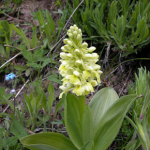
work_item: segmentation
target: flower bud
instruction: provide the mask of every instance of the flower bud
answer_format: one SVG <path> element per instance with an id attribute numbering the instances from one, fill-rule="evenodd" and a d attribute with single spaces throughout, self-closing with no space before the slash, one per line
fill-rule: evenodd
<path id="1" fill-rule="evenodd" d="M 99 57 L 97 53 L 92 53 L 91 55 L 93 59 L 97 59 Z"/>
<path id="2" fill-rule="evenodd" d="M 82 38 L 80 34 L 77 35 L 77 40 L 80 41 L 82 40 Z"/>
<path id="3" fill-rule="evenodd" d="M 63 41 L 66 45 L 68 43 L 68 39 L 64 39 Z"/>
<path id="4" fill-rule="evenodd" d="M 62 51 L 66 52 L 66 50 L 64 46 L 62 46 L 61 49 Z"/>
<path id="5" fill-rule="evenodd" d="M 87 70 L 92 71 L 93 69 L 93 67 L 89 65 L 85 64 L 84 66 L 85 70 Z"/>
<path id="6" fill-rule="evenodd" d="M 67 56 L 68 57 L 72 58 L 74 56 L 72 54 L 68 53 Z"/>
<path id="7" fill-rule="evenodd" d="M 75 49 L 75 53 L 78 53 L 79 55 L 80 51 L 79 49 Z"/>
<path id="8" fill-rule="evenodd" d="M 82 33 L 81 29 L 79 29 L 78 32 L 81 33 Z"/>
<path id="9" fill-rule="evenodd" d="M 70 28 L 71 32 L 75 31 L 74 30 L 74 27 L 72 25 Z"/>
<path id="10" fill-rule="evenodd" d="M 81 75 L 80 74 L 78 71 L 74 71 L 73 74 L 77 76 Z"/>
<path id="11" fill-rule="evenodd" d="M 65 52 L 61 52 L 60 55 L 61 58 L 65 59 L 67 55 Z"/>
<path id="12" fill-rule="evenodd" d="M 64 61 L 61 61 L 64 66 L 66 65 L 67 67 L 68 63 L 69 62 L 62 60 Z"/>
<path id="13" fill-rule="evenodd" d="M 93 66 L 94 71 L 95 70 L 101 69 L 100 68 L 100 66 L 96 64 Z"/>
<path id="14" fill-rule="evenodd" d="M 69 50 L 70 50 L 70 48 L 67 44 L 66 46 L 65 44 L 64 49 Z"/>
<path id="15" fill-rule="evenodd" d="M 85 54 L 86 59 L 87 58 L 91 58 L 92 56 L 92 54 Z"/>
<path id="16" fill-rule="evenodd" d="M 73 33 L 74 37 L 78 36 L 77 35 L 77 32 L 75 30 Z"/>
<path id="17" fill-rule="evenodd" d="M 96 48 L 92 46 L 93 47 L 88 48 L 89 53 L 90 52 L 93 52 Z"/>
<path id="18" fill-rule="evenodd" d="M 83 48 L 87 48 L 88 46 L 89 45 L 85 42 L 81 45 L 82 47 Z"/>
<path id="19" fill-rule="evenodd" d="M 67 33 L 72 33 L 71 29 L 69 29 Z"/>
<path id="20" fill-rule="evenodd" d="M 96 71 L 100 74 L 104 73 L 100 70 Z"/>
<path id="21" fill-rule="evenodd" d="M 77 27 L 74 23 L 74 27 L 73 25 L 74 28 Z"/>
<path id="22" fill-rule="evenodd" d="M 68 36 L 71 38 L 74 36 L 70 33 L 68 33 Z"/>
<path id="23" fill-rule="evenodd" d="M 81 60 L 77 60 L 76 63 L 80 65 L 81 63 L 82 65 L 82 61 Z"/>
<path id="24" fill-rule="evenodd" d="M 69 46 L 72 46 L 72 43 L 69 39 L 67 42 Z"/>

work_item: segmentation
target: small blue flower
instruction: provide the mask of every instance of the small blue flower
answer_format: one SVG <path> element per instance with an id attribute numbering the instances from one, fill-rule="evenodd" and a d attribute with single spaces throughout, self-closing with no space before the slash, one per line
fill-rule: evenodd
<path id="1" fill-rule="evenodd" d="M 12 73 L 11 73 L 7 75 L 6 74 L 5 79 L 7 81 L 12 80 L 17 77 L 16 76 L 16 75 Z"/>

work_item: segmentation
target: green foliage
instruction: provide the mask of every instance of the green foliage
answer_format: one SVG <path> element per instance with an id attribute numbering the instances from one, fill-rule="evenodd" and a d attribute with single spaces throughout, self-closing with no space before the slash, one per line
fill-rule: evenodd
<path id="1" fill-rule="evenodd" d="M 135 78 L 136 78 L 135 82 L 135 86 L 131 88 L 130 86 L 129 94 L 136 93 L 138 96 L 143 95 L 142 97 L 138 99 L 134 102 L 133 108 L 132 121 L 131 119 L 127 117 L 127 118 L 135 129 L 136 132 L 133 135 L 132 141 L 127 145 L 128 148 L 130 144 L 134 142 L 135 143 L 133 149 L 137 149 L 138 148 L 137 145 L 140 146 L 141 143 L 144 150 L 146 150 L 150 149 L 150 141 L 149 137 L 150 133 L 149 134 L 150 120 L 150 84 L 149 85 L 150 76 L 149 72 L 146 71 L 146 69 L 140 68 L 139 70 L 138 77 L 135 73 Z M 135 138 L 136 133 L 138 136 L 138 140 L 136 139 Z M 140 143 L 139 145 L 138 142 L 139 143 L 138 141 L 140 141 Z"/>
<path id="2" fill-rule="evenodd" d="M 55 28 L 58 30 L 57 38 L 57 42 L 58 40 L 60 35 L 62 30 L 63 30 L 64 26 L 65 26 L 68 15 L 68 9 L 65 9 L 61 11 L 59 8 L 58 12 L 54 12 L 57 13 L 61 14 L 61 17 L 58 21 L 57 19 L 58 27 L 59 28 Z"/>
<path id="3" fill-rule="evenodd" d="M 13 106 L 11 102 L 9 102 L 9 98 L 13 95 L 9 94 L 6 94 L 5 92 L 5 88 L 4 87 L 0 87 L 0 105 L 7 104 L 8 104 L 12 107 L 10 108 L 13 108 Z"/>
<path id="4" fill-rule="evenodd" d="M 16 31 L 16 32 L 20 37 L 21 38 L 23 43 L 25 44 L 25 47 L 26 45 L 29 50 L 31 47 L 32 42 L 31 44 L 31 42 L 26 36 L 23 30 L 16 27 L 15 25 L 11 24 L 11 28 Z"/>
<path id="5" fill-rule="evenodd" d="M 14 3 L 18 6 L 20 6 L 23 2 L 25 0 L 13 0 Z"/>
<path id="6" fill-rule="evenodd" d="M 76 148 L 68 138 L 63 135 L 59 133 L 38 133 L 40 134 L 35 134 L 31 136 L 28 136 L 22 139 L 21 142 L 25 145 L 29 147 L 27 148 L 35 148 L 35 150 L 39 149 L 40 150 L 40 149 L 51 150 L 61 149 L 62 150 L 77 150 Z"/>
<path id="7" fill-rule="evenodd" d="M 27 126 L 31 126 L 32 124 L 32 128 L 31 129 L 33 130 L 35 126 L 39 126 L 43 123 L 44 124 L 50 119 L 51 115 L 51 110 L 54 99 L 54 88 L 51 82 L 48 87 L 49 96 L 47 99 L 45 93 L 42 88 L 41 84 L 37 81 L 31 84 L 34 88 L 33 92 L 30 93 L 30 96 L 28 96 L 25 94 L 24 93 L 25 103 L 26 109 L 30 116 L 29 120 L 28 121 Z M 45 113 L 43 116 L 40 116 L 38 112 L 39 112 L 40 109 L 44 108 L 44 112 L 48 112 L 48 114 Z M 37 122 L 37 119 L 41 121 L 39 122 Z"/>
<path id="8" fill-rule="evenodd" d="M 83 96 L 77 97 L 73 95 L 68 93 L 66 98 L 65 107 L 65 124 L 70 140 L 70 147 L 67 149 L 92 150 L 100 150 L 98 149 L 104 150 L 108 148 L 113 141 L 117 134 L 119 130 L 124 117 L 131 105 L 136 99 L 136 95 L 130 95 L 122 97 L 118 99 L 116 92 L 111 88 L 105 88 L 96 93 L 96 94 L 91 101 L 89 105 L 85 105 L 85 97 Z M 31 135 L 24 138 L 20 141 L 26 146 L 29 146 L 38 149 L 43 149 L 47 150 L 51 147 L 58 150 L 62 150 L 65 146 L 64 142 L 67 142 L 67 139 L 64 139 L 64 137 L 58 137 L 62 135 L 55 133 L 40 133 L 42 134 Z M 105 104 L 103 109 L 101 109 L 96 105 L 97 103 Z M 95 120 L 99 120 L 96 123 Z M 75 147 L 72 147 L 74 143 Z M 37 141 L 34 139 L 37 138 Z M 61 141 L 58 143 L 56 142 Z M 52 138 L 47 138 L 50 137 Z"/>
<path id="9" fill-rule="evenodd" d="M 1 124 L 0 129 L 0 149 L 17 150 L 25 150 L 22 145 L 18 140 L 28 135 L 26 130 L 22 125 L 16 118 L 13 113 L 12 115 L 11 113 L 11 116 L 10 116 L 6 115 L 4 125 L 2 126 Z M 11 117 L 12 121 L 11 123 L 9 116 L 10 117 Z"/>
<path id="10" fill-rule="evenodd" d="M 6 50 L 3 45 L 5 45 L 3 44 L 9 45 L 10 41 L 10 39 L 12 32 L 11 26 L 9 25 L 8 21 L 4 20 L 5 21 L 0 21 L 0 49 L 1 47 L 0 53 L 4 58 L 9 59 L 10 55 L 10 48 L 8 47 L 6 47 Z"/>
<path id="11" fill-rule="evenodd" d="M 142 47 L 149 44 L 150 42 L 150 35 L 149 31 L 150 27 L 149 25 L 150 21 L 150 2 L 147 0 L 139 0 L 135 2 L 135 0 L 131 1 L 132 0 L 123 0 L 115 1 L 117 0 L 107 1 L 109 0 L 102 1 L 104 0 L 96 1 L 86 0 L 85 5 L 81 7 L 83 9 L 79 9 L 73 16 L 73 19 L 75 23 L 80 25 L 82 29 L 84 29 L 91 38 L 94 36 L 98 36 L 100 37 L 99 42 L 105 42 L 103 43 L 111 42 L 115 49 L 124 51 L 122 56 L 125 56 L 132 53 L 137 53 L 138 50 Z M 78 6 L 79 2 L 72 0 L 73 6 Z M 72 13 L 74 9 L 69 5 L 69 9 L 71 13 Z M 81 23 L 81 19 L 79 18 L 82 18 L 82 24 L 79 23 Z"/>
<path id="12" fill-rule="evenodd" d="M 30 67 L 31 67 L 36 70 L 44 68 L 44 67 L 50 63 L 55 64 L 57 63 L 50 58 L 46 58 L 44 55 L 44 50 L 41 48 L 37 49 L 34 53 L 35 54 L 31 54 L 33 53 L 26 50 L 22 50 L 22 53 L 24 57 L 27 61 L 27 66 Z"/>
<path id="13" fill-rule="evenodd" d="M 49 41 L 48 40 L 48 44 L 50 41 L 50 43 L 54 41 L 55 37 L 56 37 L 55 24 L 48 10 L 47 9 L 44 13 L 44 10 L 42 14 L 42 10 L 41 10 L 37 13 L 37 17 L 40 25 L 41 34 L 43 34 L 42 32 L 44 31 Z M 45 20 L 44 18 L 45 15 Z M 44 35 L 43 38 L 45 37 Z"/>

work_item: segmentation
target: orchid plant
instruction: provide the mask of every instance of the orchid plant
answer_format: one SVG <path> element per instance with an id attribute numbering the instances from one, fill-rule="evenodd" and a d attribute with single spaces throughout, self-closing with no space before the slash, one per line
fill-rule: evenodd
<path id="1" fill-rule="evenodd" d="M 85 96 L 91 92 L 94 92 L 94 87 L 101 83 L 100 76 L 102 72 L 99 65 L 95 64 L 98 60 L 98 55 L 92 52 L 97 48 L 93 47 L 88 48 L 88 44 L 84 42 L 83 43 L 81 30 L 75 25 L 71 26 L 67 33 L 69 37 L 68 39 L 64 39 L 64 43 L 67 44 L 60 49 L 64 52 L 60 53 L 61 60 L 61 64 L 59 68 L 60 72 L 63 77 L 63 85 L 59 88 L 63 91 L 60 95 L 60 99 L 65 99 L 65 103 L 64 116 L 65 125 L 69 138 L 59 133 L 55 133 L 49 132 L 30 135 L 25 137 L 21 140 L 22 144 L 32 150 L 106 150 L 114 140 L 119 130 L 125 115 L 136 98 L 135 94 L 124 96 L 119 98 L 116 92 L 112 88 L 108 87 L 102 89 L 95 94 L 88 105 L 85 104 Z M 71 92 L 75 94 L 71 94 Z"/>

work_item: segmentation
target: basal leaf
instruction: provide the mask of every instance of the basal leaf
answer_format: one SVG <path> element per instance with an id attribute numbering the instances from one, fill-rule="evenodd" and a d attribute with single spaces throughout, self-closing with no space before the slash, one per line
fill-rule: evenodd
<path id="1" fill-rule="evenodd" d="M 119 98 L 117 94 L 114 90 L 113 88 L 107 87 L 105 88 L 104 88 L 97 92 L 92 99 L 89 105 L 91 109 L 92 113 L 93 122 L 94 124 L 94 128 L 97 127 L 98 124 L 100 120 L 103 116 L 104 114 L 117 99 Z"/>
<path id="2" fill-rule="evenodd" d="M 68 93 L 66 98 L 65 109 L 65 125 L 69 136 L 74 145 L 79 149 L 81 149 L 84 144 L 82 136 L 82 122 L 83 116 L 85 105 L 85 99 L 82 99 L 82 97 L 79 101 L 79 98 L 72 94 Z"/>
<path id="3" fill-rule="evenodd" d="M 123 97 L 122 97 L 119 99 L 108 109 L 100 120 L 97 126 L 94 130 L 94 143 L 95 149 L 93 150 L 106 150 L 113 141 L 118 133 L 124 117 L 125 115 L 136 98 L 136 95 L 128 95 Z"/>
<path id="4" fill-rule="evenodd" d="M 70 140 L 66 137 L 63 135 L 59 133 L 37 133 L 39 134 L 35 134 L 28 136 L 27 136 L 21 140 L 21 142 L 23 145 L 32 147 L 37 149 L 38 150 L 77 150 Z"/>

